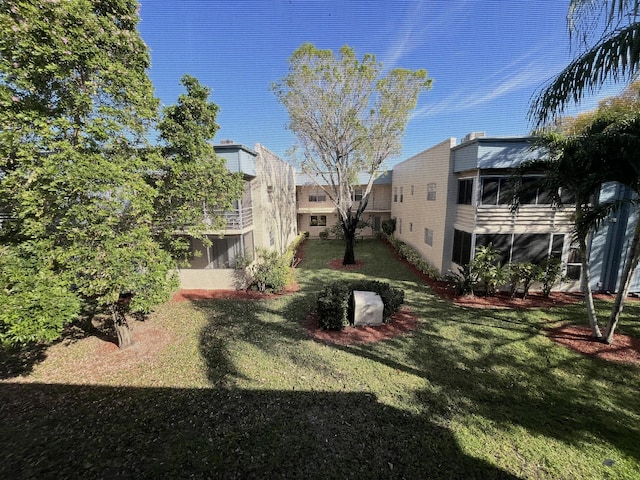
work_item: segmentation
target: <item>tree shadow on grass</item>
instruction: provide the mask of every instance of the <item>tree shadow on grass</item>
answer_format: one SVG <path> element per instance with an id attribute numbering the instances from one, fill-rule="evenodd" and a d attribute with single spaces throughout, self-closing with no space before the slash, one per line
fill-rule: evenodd
<path id="1" fill-rule="evenodd" d="M 640 429 L 636 420 L 640 414 L 640 405 L 637 400 L 639 368 L 578 357 L 554 345 L 541 331 L 544 319 L 535 324 L 516 312 L 491 311 L 469 312 L 458 307 L 445 308 L 435 305 L 422 307 L 420 318 L 428 319 L 424 328 L 413 331 L 410 352 L 400 361 L 378 352 L 376 346 L 362 345 L 338 348 L 412 375 L 418 375 L 429 382 L 430 388 L 415 392 L 416 401 L 433 415 L 446 421 L 458 416 L 484 418 L 506 430 L 520 425 L 530 432 L 559 440 L 578 448 L 592 443 L 594 438 L 607 442 L 629 457 L 640 462 Z"/>
<path id="2" fill-rule="evenodd" d="M 330 478 L 484 478 L 517 478 L 461 452 L 450 432 L 424 418 L 379 403 L 373 395 L 361 393 L 301 392 L 271 390 L 123 388 L 33 384 L 0 384 L 0 402 L 3 418 L 12 420 L 0 426 L 0 478 L 253 478 L 323 479 Z"/>

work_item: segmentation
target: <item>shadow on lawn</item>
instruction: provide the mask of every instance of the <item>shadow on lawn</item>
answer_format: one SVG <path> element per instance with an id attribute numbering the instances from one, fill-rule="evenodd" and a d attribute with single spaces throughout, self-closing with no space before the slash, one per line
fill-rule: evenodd
<path id="1" fill-rule="evenodd" d="M 508 478 L 516 478 L 479 460 L 467 456 L 461 452 L 450 432 L 421 417 L 381 404 L 371 394 L 210 389 L 122 388 L 33 384 L 0 384 L 0 405 L 4 421 L 0 431 L 0 478 L 273 478 L 304 479 L 347 478 Z"/>
<path id="2" fill-rule="evenodd" d="M 517 312 L 481 311 L 471 317 L 461 309 L 442 308 L 435 304 L 420 311 L 420 317 L 428 320 L 424 327 L 412 333 L 412 347 L 404 361 L 395 361 L 387 354 L 379 354 L 375 346 L 359 345 L 338 348 L 407 373 L 425 378 L 433 388 L 417 392 L 416 398 L 426 411 L 445 420 L 460 415 L 477 415 L 509 429 L 518 424 L 528 430 L 575 445 L 589 444 L 595 437 L 604 440 L 636 460 L 640 460 L 638 414 L 637 390 L 629 386 L 637 381 L 638 368 L 566 355 L 549 341 L 540 337 L 544 319 L 535 324 Z M 452 339 L 440 334 L 441 329 L 454 327 L 465 334 Z M 508 333 L 491 335 L 501 330 Z"/>

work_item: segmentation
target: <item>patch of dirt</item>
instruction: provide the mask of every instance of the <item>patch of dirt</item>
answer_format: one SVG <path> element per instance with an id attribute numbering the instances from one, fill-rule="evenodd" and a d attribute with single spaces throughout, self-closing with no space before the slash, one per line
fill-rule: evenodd
<path id="1" fill-rule="evenodd" d="M 172 333 L 153 324 L 153 322 L 128 320 L 133 336 L 133 344 L 125 349 L 118 348 L 115 334 L 101 318 L 93 321 L 95 331 L 88 336 L 79 334 L 74 338 L 68 338 L 47 348 L 47 364 L 35 366 L 34 370 L 41 370 L 40 374 L 46 376 L 46 382 L 74 384 L 98 384 L 110 378 L 117 378 L 118 372 L 126 371 L 154 363 L 160 352 L 176 340 Z M 8 377 L 12 382 L 29 383 L 42 381 L 41 377 L 28 375 L 24 373 Z M 66 368 L 60 368 L 61 363 Z"/>
<path id="2" fill-rule="evenodd" d="M 568 325 L 547 330 L 547 335 L 555 342 L 579 353 L 589 356 L 619 363 L 640 365 L 640 339 L 620 334 L 616 334 L 614 338 L 614 343 L 611 345 L 596 341 L 591 336 L 590 328 L 586 327 Z"/>
<path id="3" fill-rule="evenodd" d="M 317 312 L 309 313 L 304 321 L 303 328 L 308 335 L 315 340 L 325 344 L 346 345 L 368 343 L 386 340 L 416 329 L 418 325 L 417 316 L 404 307 L 393 315 L 390 321 L 379 326 L 369 326 L 347 327 L 341 331 L 328 330 L 324 330 L 318 325 Z"/>
<path id="4" fill-rule="evenodd" d="M 343 259 L 339 258 L 335 258 L 328 262 L 329 267 L 336 270 L 356 270 L 362 268 L 366 263 L 357 259 L 355 264 L 343 265 Z"/>

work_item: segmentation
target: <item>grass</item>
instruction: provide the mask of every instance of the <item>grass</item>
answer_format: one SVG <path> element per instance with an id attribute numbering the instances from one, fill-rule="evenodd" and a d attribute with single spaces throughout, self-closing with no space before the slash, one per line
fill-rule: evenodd
<path id="1" fill-rule="evenodd" d="M 640 470 L 640 368 L 593 360 L 556 345 L 542 335 L 542 328 L 561 323 L 586 323 L 581 305 L 533 311 L 476 310 L 455 306 L 436 297 L 378 241 L 365 241 L 357 245 L 356 256 L 366 264 L 360 271 L 329 270 L 326 261 L 342 255 L 342 244 L 332 241 L 309 241 L 305 246 L 305 260 L 296 273 L 301 290 L 294 295 L 259 301 L 222 300 L 164 304 L 148 322 L 174 339 L 156 355 L 134 365 L 106 370 L 100 377 L 89 379 L 85 369 L 98 340 L 93 338 L 61 343 L 35 356 L 37 362 L 28 376 L 7 378 L 0 385 L 0 478 L 429 478 L 636 479 Z M 300 327 L 305 315 L 313 309 L 317 291 L 330 280 L 364 275 L 379 278 L 405 290 L 407 304 L 420 318 L 419 330 L 376 344 L 329 346 L 312 341 Z M 619 331 L 638 336 L 639 305 L 626 307 Z M 600 302 L 598 306 L 604 316 L 609 304 Z"/>

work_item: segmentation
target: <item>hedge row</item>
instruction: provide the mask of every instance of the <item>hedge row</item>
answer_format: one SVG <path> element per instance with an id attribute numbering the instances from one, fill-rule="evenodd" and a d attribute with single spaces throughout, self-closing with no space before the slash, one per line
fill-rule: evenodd
<path id="1" fill-rule="evenodd" d="M 399 240 L 393 235 L 388 235 L 381 232 L 379 236 L 391 244 L 401 258 L 405 260 L 417 268 L 417 269 L 431 278 L 440 280 L 441 276 L 437 269 L 427 262 L 414 248 Z"/>
<path id="2" fill-rule="evenodd" d="M 358 280 L 348 281 L 344 280 L 332 283 L 323 289 L 318 297 L 317 304 L 318 322 L 323 329 L 334 330 L 339 330 L 353 323 L 353 305 L 351 300 L 354 290 L 375 292 L 380 296 L 383 303 L 383 319 L 387 323 L 393 314 L 398 311 L 404 300 L 404 291 L 390 286 L 388 283 L 370 280 Z"/>

